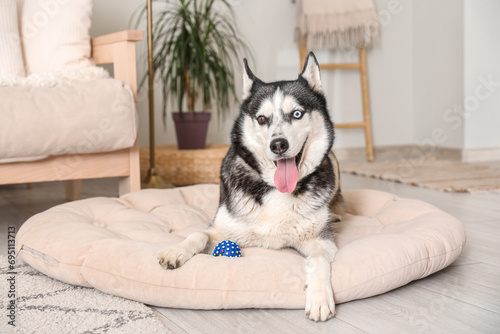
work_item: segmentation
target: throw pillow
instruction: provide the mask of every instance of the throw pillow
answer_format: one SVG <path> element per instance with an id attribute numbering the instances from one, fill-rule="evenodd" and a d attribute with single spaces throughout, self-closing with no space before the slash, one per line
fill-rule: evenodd
<path id="1" fill-rule="evenodd" d="M 92 66 L 90 38 L 89 32 L 91 24 L 92 0 L 25 0 L 23 5 L 21 30 L 26 68 L 28 74 L 44 72 L 54 72 L 68 70 L 75 70 Z"/>
<path id="2" fill-rule="evenodd" d="M 25 73 L 18 25 L 17 6 L 16 0 L 2 0 L 0 3 L 0 78 L 13 77 L 24 77 Z"/>

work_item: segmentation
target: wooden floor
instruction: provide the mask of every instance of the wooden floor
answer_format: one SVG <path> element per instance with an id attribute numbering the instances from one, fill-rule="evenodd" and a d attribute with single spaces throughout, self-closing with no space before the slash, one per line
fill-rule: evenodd
<path id="1" fill-rule="evenodd" d="M 447 193 L 351 175 L 342 175 L 342 187 L 346 189 L 367 188 L 390 192 L 403 197 L 424 200 L 459 218 L 465 225 L 467 233 L 467 244 L 460 258 L 451 266 L 429 277 L 379 296 L 337 305 L 337 317 L 325 323 L 315 323 L 306 319 L 303 310 L 269 310 L 261 309 L 204 311 L 154 308 L 158 315 L 173 333 L 385 333 L 500 333 L 500 193 L 474 194 Z M 20 227 L 25 220 L 34 214 L 64 202 L 64 183 L 35 183 L 30 191 L 23 185 L 0 186 L 0 254 L 6 254 L 6 244 L 7 226 Z M 83 197 L 117 196 L 117 181 L 113 179 L 84 181 L 83 186 Z"/>

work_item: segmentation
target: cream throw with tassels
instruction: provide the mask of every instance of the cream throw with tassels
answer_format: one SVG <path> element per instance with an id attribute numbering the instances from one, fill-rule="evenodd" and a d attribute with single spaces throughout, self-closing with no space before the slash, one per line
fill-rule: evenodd
<path id="1" fill-rule="evenodd" d="M 379 32 L 377 16 L 374 6 L 373 0 L 297 0 L 297 22 L 301 35 L 307 39 L 307 49 L 330 49 L 367 46 L 377 37 Z"/>

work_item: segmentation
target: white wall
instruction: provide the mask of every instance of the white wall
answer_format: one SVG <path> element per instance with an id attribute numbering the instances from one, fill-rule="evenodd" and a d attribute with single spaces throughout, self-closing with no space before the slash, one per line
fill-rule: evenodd
<path id="1" fill-rule="evenodd" d="M 464 148 L 469 149 L 500 147 L 500 18 L 500 0 L 484 0 L 478 1 L 464 0 L 464 80 L 464 87 L 466 114 L 464 121 L 465 127 L 465 137 Z"/>
<path id="2" fill-rule="evenodd" d="M 411 64 L 412 59 L 411 20 L 411 0 L 396 1 L 392 0 L 375 0 L 381 31 L 380 41 L 367 51 L 368 70 L 373 134 L 375 146 L 387 146 L 411 144 L 413 140 L 411 86 L 412 71 Z M 365 142 L 358 142 L 364 138 L 361 132 L 357 134 L 358 141 L 354 144 L 354 139 L 341 142 L 343 147 L 363 146 Z M 339 106 L 340 112 L 349 112 L 349 110 L 344 110 Z"/>
<path id="3" fill-rule="evenodd" d="M 500 95 L 498 87 L 490 98 L 482 102 L 476 113 L 460 123 L 453 111 L 453 106 L 463 104 L 465 95 L 473 93 L 481 74 L 486 78 L 491 74 L 500 82 L 500 45 L 493 39 L 500 28 L 496 16 L 499 12 L 500 1 L 494 0 L 473 1 L 469 0 L 375 0 L 382 30 L 380 41 L 367 50 L 368 72 L 374 141 L 375 146 L 418 144 L 432 139 L 436 128 L 440 129 L 438 146 L 457 148 L 500 146 L 499 114 L 498 110 Z M 262 80 L 295 79 L 300 70 L 299 58 L 295 39 L 295 5 L 289 0 L 232 0 L 240 30 L 255 54 L 255 63 L 250 66 Z M 354 71 L 341 72 L 323 71 L 323 79 L 332 116 L 335 122 L 361 120 L 361 101 L 359 75 Z M 94 0 L 92 36 L 129 28 L 129 19 L 138 6 L 145 4 L 145 0 Z M 228 118 L 218 124 L 215 113 L 209 129 L 208 143 L 228 142 L 230 129 L 239 107 L 236 102 Z M 161 121 L 161 92 L 156 88 L 155 99 L 157 144 L 176 143 L 170 114 L 168 114 L 166 132 Z M 337 147 L 360 147 L 364 145 L 364 134 L 358 129 L 337 130 Z M 140 145 L 148 145 L 147 93 L 145 89 L 139 96 L 140 128 Z M 341 61 L 353 59 L 353 54 L 348 52 L 339 53 L 317 52 L 319 61 Z M 146 42 L 141 42 L 138 53 L 138 71 L 140 78 L 147 69 Z M 239 72 L 235 82 L 242 81 Z M 241 95 L 241 88 L 237 86 L 237 93 Z"/>
<path id="4" fill-rule="evenodd" d="M 413 3 L 412 31 L 413 51 L 411 84 L 413 94 L 412 98 L 414 139 L 416 144 L 427 142 L 436 146 L 456 148 L 462 148 L 464 143 L 464 125 L 456 122 L 450 114 L 450 110 L 456 105 L 462 103 L 463 95 L 463 67 L 464 63 L 463 54 L 463 0 L 442 0 L 438 1 L 422 0 Z"/>
<path id="5" fill-rule="evenodd" d="M 409 2 L 401 3 L 397 10 L 387 8 L 390 1 L 380 0 L 376 2 L 383 15 L 383 29 L 380 42 L 367 51 L 372 114 L 375 145 L 384 145 L 407 144 L 412 142 L 411 109 L 411 86 L 407 83 L 411 77 L 411 16 Z M 295 5 L 289 0 L 232 0 L 242 35 L 248 42 L 255 56 L 254 72 L 263 80 L 294 79 L 300 71 L 299 57 L 295 39 Z M 348 121 L 361 119 L 361 104 L 359 75 L 355 72 L 323 73 L 323 77 L 334 121 Z M 95 0 L 93 22 L 91 34 L 93 36 L 129 28 L 129 19 L 138 6 L 146 2 L 141 0 Z M 167 116 L 167 127 L 165 132 L 161 120 L 161 94 L 158 88 L 155 93 L 155 99 L 157 144 L 176 143 L 170 115 Z M 238 105 L 234 104 L 233 111 L 225 122 L 212 121 L 209 130 L 208 142 L 228 142 L 232 122 L 237 113 Z M 337 147 L 356 147 L 365 145 L 362 130 L 338 130 Z M 147 97 L 144 90 L 139 97 L 140 125 L 140 145 L 148 145 Z M 140 78 L 146 69 L 146 42 L 139 44 L 138 71 Z M 345 58 L 345 54 L 337 55 L 319 51 L 320 61 Z M 240 82 L 242 75 L 238 75 L 235 82 Z M 238 95 L 242 90 L 238 86 Z"/>
<path id="6" fill-rule="evenodd" d="M 463 149 L 479 149 L 500 147 L 500 46 L 498 42 L 500 2 L 492 0 L 473 1 L 469 0 L 444 0 L 438 1 L 423 0 L 413 3 L 413 124 L 416 143 L 433 138 L 433 132 L 440 134 L 441 140 L 433 142 L 439 146 Z"/>

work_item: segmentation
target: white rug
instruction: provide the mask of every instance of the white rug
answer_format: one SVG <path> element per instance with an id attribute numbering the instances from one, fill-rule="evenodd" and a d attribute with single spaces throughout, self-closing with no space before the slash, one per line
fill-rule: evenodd
<path id="1" fill-rule="evenodd" d="M 92 288 L 87 288 L 71 285 L 49 278 L 18 259 L 13 269 L 9 267 L 6 256 L 0 256 L 0 306 L 1 310 L 0 323 L 0 333 L 94 333 L 170 333 L 151 309 L 141 303 L 106 294 Z M 9 324 L 14 319 L 15 327 Z"/>
<path id="2" fill-rule="evenodd" d="M 426 158 L 426 159 L 412 161 L 410 160 L 392 161 L 361 163 L 340 163 L 340 168 L 342 172 L 358 175 L 367 176 L 375 178 L 443 191 L 452 192 L 468 192 L 472 193 L 493 192 L 500 192 L 500 168 L 496 168 L 466 163 Z"/>

